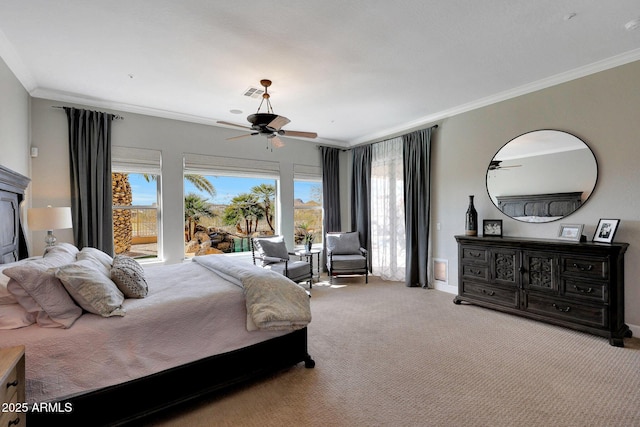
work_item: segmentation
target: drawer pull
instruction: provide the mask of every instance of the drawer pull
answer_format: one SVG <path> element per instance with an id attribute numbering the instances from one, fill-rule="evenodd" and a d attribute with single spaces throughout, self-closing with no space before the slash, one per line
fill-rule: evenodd
<path id="1" fill-rule="evenodd" d="M 481 270 L 476 270 L 470 269 L 469 271 L 474 274 L 476 275 L 480 275 L 481 274 Z"/>
<path id="2" fill-rule="evenodd" d="M 478 258 L 482 256 L 482 252 L 471 252 L 470 250 L 469 254 L 473 257 Z"/>
<path id="3" fill-rule="evenodd" d="M 13 420 L 10 420 L 7 425 L 10 427 L 14 425 L 18 425 L 20 423 L 20 419 L 19 417 Z"/>
<path id="4" fill-rule="evenodd" d="M 19 383 L 18 380 L 14 380 L 13 382 L 5 384 L 7 389 L 11 387 L 17 387 Z"/>
<path id="5" fill-rule="evenodd" d="M 593 265 L 591 264 L 590 264 L 585 267 L 585 265 L 576 263 L 575 264 L 574 262 L 573 267 L 578 269 L 582 271 L 590 271 L 593 269 Z"/>
<path id="6" fill-rule="evenodd" d="M 487 295 L 489 296 L 493 296 L 495 295 L 495 291 L 487 291 L 484 289 L 482 289 L 482 293 Z"/>
<path id="7" fill-rule="evenodd" d="M 588 294 L 593 292 L 593 288 L 590 287 L 586 289 L 580 288 L 579 286 L 575 285 L 574 284 L 573 288 L 579 292 L 583 293 Z"/>
<path id="8" fill-rule="evenodd" d="M 563 312 L 569 312 L 571 308 L 570 306 L 562 307 L 558 306 L 557 304 L 553 303 L 552 306 L 557 310 Z"/>

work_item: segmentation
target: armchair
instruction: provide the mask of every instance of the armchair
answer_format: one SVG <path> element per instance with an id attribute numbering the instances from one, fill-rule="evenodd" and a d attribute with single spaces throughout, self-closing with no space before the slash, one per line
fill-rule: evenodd
<path id="1" fill-rule="evenodd" d="M 312 288 L 313 276 L 311 263 L 305 261 L 299 260 L 298 261 L 290 259 L 289 255 L 296 255 L 292 252 L 288 252 L 283 236 L 271 236 L 269 237 L 258 237 L 252 238 L 252 256 L 254 265 L 258 265 L 282 274 L 297 283 L 304 281 L 308 281 L 310 289 Z"/>
<path id="2" fill-rule="evenodd" d="M 337 233 L 326 233 L 327 267 L 331 284 L 334 276 L 342 275 L 361 274 L 365 274 L 365 283 L 368 283 L 368 251 L 360 246 L 359 232 L 341 232 Z"/>

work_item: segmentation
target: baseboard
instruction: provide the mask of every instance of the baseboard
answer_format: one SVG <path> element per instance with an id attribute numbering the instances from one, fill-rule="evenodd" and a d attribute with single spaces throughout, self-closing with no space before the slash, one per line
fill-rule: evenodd
<path id="1" fill-rule="evenodd" d="M 435 281 L 433 283 L 433 289 L 453 294 L 457 294 L 458 292 L 458 288 L 457 286 L 453 286 L 443 282 Z"/>
<path id="2" fill-rule="evenodd" d="M 640 337 L 640 326 L 628 324 L 629 328 L 631 331 L 634 337 Z"/>

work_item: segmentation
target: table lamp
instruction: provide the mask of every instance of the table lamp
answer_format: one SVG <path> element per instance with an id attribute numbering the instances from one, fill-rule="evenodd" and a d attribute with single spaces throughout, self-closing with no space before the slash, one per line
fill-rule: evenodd
<path id="1" fill-rule="evenodd" d="M 45 208 L 29 208 L 27 214 L 27 219 L 28 225 L 31 230 L 47 230 L 47 235 L 45 239 L 47 246 L 54 246 L 57 239 L 53 234 L 53 230 L 58 229 L 65 229 L 72 228 L 71 207 L 53 207 L 49 206 Z"/>

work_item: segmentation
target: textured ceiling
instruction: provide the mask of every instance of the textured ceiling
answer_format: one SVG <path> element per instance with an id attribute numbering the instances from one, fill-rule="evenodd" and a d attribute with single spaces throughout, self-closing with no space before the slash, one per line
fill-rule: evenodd
<path id="1" fill-rule="evenodd" d="M 318 132 L 317 142 L 345 146 L 373 140 L 435 122 L 453 114 L 639 59 L 640 55 L 640 29 L 626 30 L 625 24 L 640 17 L 639 0 L 487 0 L 402 0 L 394 2 L 379 0 L 266 1 L 250 0 L 121 0 L 99 1 L 4 0 L 0 1 L 0 55 L 32 96 L 215 125 L 218 119 L 245 125 L 247 115 L 256 112 L 260 100 L 243 96 L 244 91 L 266 77 L 274 82 L 269 90 L 274 111 L 292 120 L 284 129 Z"/>

